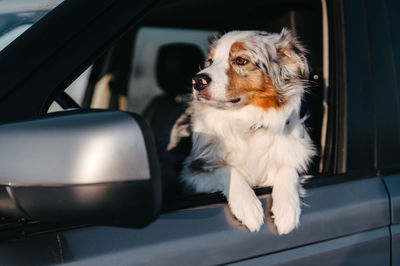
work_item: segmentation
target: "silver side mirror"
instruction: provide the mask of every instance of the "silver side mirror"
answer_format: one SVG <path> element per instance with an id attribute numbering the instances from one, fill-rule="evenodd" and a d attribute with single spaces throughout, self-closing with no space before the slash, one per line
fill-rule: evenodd
<path id="1" fill-rule="evenodd" d="M 80 111 L 76 112 L 64 112 L 36 120 L 0 125 L 0 215 L 8 217 L 25 218 L 46 221 L 68 223 L 83 223 L 140 227 L 147 225 L 158 217 L 161 207 L 161 183 L 157 156 L 150 129 L 142 118 L 136 115 L 118 111 Z"/>

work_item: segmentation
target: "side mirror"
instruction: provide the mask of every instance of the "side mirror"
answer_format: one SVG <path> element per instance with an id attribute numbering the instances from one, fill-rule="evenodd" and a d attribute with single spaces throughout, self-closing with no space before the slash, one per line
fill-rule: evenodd
<path id="1" fill-rule="evenodd" d="M 7 217 L 24 218 L 53 222 L 72 223 L 83 223 L 140 227 L 146 226 L 158 217 L 161 207 L 161 184 L 158 160 L 150 128 L 140 116 L 118 111 L 88 111 L 86 112 L 64 112 L 36 120 L 0 125 L 0 215 Z"/>

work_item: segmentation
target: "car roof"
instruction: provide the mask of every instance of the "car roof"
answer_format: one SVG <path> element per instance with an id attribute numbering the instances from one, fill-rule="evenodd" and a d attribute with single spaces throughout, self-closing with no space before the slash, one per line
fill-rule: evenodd
<path id="1" fill-rule="evenodd" d="M 174 0 L 163 2 L 160 6 L 149 13 L 143 23 L 150 25 L 160 25 L 174 27 L 186 27 L 197 28 L 220 29 L 228 30 L 233 29 L 240 29 L 244 28 L 248 29 L 252 27 L 257 28 L 263 26 L 287 13 L 292 10 L 307 9 L 315 9 L 320 10 L 321 6 L 320 1 L 288 0 L 272 0 L 268 1 L 252 0 L 243 1 L 241 0 L 233 0 L 229 1 L 221 0 Z"/>

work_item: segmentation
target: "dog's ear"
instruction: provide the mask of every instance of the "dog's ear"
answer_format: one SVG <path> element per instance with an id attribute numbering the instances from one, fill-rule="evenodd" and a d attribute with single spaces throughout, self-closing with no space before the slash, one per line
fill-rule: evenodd
<path id="1" fill-rule="evenodd" d="M 297 76 L 303 79 L 307 79 L 309 74 L 309 70 L 308 63 L 306 57 L 307 51 L 304 47 L 288 29 L 283 28 L 281 32 L 275 45 L 276 45 L 277 53 L 282 67 L 283 73 L 286 77 L 284 78 L 289 78 L 293 76 Z"/>

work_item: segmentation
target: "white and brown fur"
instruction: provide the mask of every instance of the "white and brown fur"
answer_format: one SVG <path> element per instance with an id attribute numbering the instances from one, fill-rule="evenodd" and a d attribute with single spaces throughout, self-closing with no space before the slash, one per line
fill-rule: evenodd
<path id="1" fill-rule="evenodd" d="M 299 173 L 306 171 L 309 162 L 314 153 L 314 147 L 299 115 L 302 96 L 306 87 L 308 72 L 308 65 L 305 55 L 305 49 L 288 30 L 284 29 L 279 34 L 257 31 L 234 31 L 227 33 L 213 43 L 204 69 L 197 74 L 206 74 L 211 79 L 207 84 L 201 91 L 193 89 L 193 99 L 187 112 L 191 117 L 191 126 L 193 147 L 189 156 L 185 161 L 181 178 L 185 185 L 197 192 L 212 192 L 221 191 L 226 196 L 231 212 L 251 231 L 259 231 L 264 221 L 264 212 L 260 201 L 251 188 L 273 186 L 272 197 L 273 201 L 271 210 L 274 216 L 274 221 L 279 234 L 286 234 L 298 226 L 301 212 L 300 190 L 301 190 Z"/>

